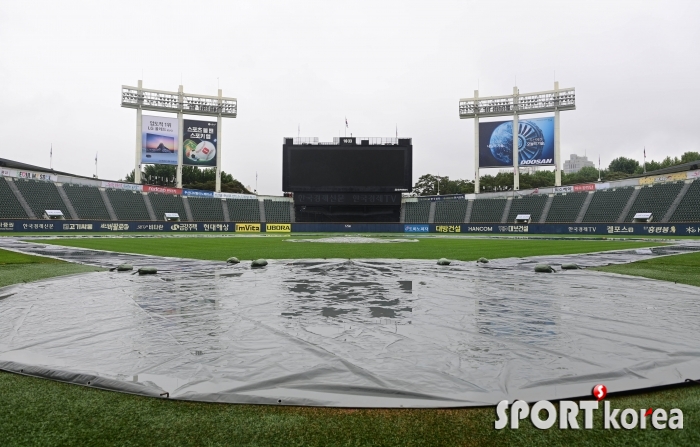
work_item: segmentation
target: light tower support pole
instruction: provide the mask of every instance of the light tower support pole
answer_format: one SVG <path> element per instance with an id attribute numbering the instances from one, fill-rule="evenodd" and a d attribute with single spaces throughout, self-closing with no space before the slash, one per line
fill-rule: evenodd
<path id="1" fill-rule="evenodd" d="M 178 101 L 180 105 L 179 110 L 177 114 L 178 120 L 178 161 L 176 174 L 177 180 L 177 188 L 182 188 L 182 172 L 183 168 L 184 146 L 184 115 L 182 111 L 183 97 L 183 87 L 184 86 L 180 85 L 178 91 Z"/>
<path id="2" fill-rule="evenodd" d="M 554 150 L 555 176 L 555 187 L 561 186 L 561 171 L 560 138 L 560 123 L 559 100 L 559 84 L 557 80 L 554 83 Z"/>
<path id="3" fill-rule="evenodd" d="M 513 116 L 512 135 L 514 179 L 514 191 L 519 191 L 519 128 L 518 105 L 518 89 L 516 85 L 513 89 Z"/>
<path id="4" fill-rule="evenodd" d="M 221 112 L 222 108 L 221 106 L 222 90 L 218 88 L 219 108 L 219 112 L 217 118 L 217 140 L 216 163 L 216 192 L 221 192 L 221 156 L 222 144 L 221 140 L 222 128 L 222 117 Z"/>
<path id="5" fill-rule="evenodd" d="M 139 184 L 141 183 L 141 174 L 140 167 L 141 163 L 142 147 L 142 108 L 140 103 L 137 108 L 136 123 L 136 139 L 135 160 L 134 179 L 134 183 Z M 138 80 L 138 97 L 141 98 L 141 103 L 143 98 L 142 89 L 142 80 Z"/>
<path id="6" fill-rule="evenodd" d="M 480 189 L 479 154 L 479 117 L 477 114 L 474 119 L 474 143 L 475 165 L 475 175 L 474 192 L 479 194 Z M 475 100 L 478 100 L 479 95 L 479 91 L 475 89 L 474 94 Z"/>

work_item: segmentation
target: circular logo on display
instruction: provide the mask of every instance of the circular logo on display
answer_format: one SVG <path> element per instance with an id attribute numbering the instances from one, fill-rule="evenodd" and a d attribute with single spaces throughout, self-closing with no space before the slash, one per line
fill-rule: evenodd
<path id="1" fill-rule="evenodd" d="M 518 127 L 518 150 L 521 164 L 528 161 L 537 159 L 541 156 L 544 145 L 544 136 L 542 131 L 533 121 L 520 121 Z M 489 148 L 493 157 L 505 165 L 513 166 L 513 122 L 506 122 L 501 124 L 492 132 L 489 144 Z"/>

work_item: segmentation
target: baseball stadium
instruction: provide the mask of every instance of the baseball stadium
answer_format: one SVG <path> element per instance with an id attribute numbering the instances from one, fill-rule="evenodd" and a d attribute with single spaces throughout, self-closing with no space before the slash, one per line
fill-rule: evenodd
<path id="1" fill-rule="evenodd" d="M 340 137 L 324 142 L 317 138 L 283 137 L 281 147 L 283 196 L 221 191 L 220 140 L 221 118 L 236 118 L 237 100 L 148 90 L 138 87 L 122 86 L 122 107 L 137 110 L 136 164 L 130 179 L 118 181 L 83 176 L 0 158 L 0 407 L 12 408 L 0 422 L 0 435 L 18 445 L 112 445 L 337 445 L 638 444 L 690 445 L 700 443 L 700 352 L 697 348 L 700 286 L 700 159 L 685 160 L 664 168 L 583 183 L 562 183 L 558 112 L 575 109 L 575 90 L 556 87 L 553 91 L 460 100 L 459 118 L 474 119 L 476 174 L 471 193 L 417 194 L 413 179 L 413 139 Z M 479 168 L 511 166 L 512 186 L 490 192 L 479 186 Z M 523 165 L 554 166 L 554 186 L 520 189 Z M 217 174 L 214 190 L 183 187 L 182 172 L 190 164 Z M 171 183 L 153 180 L 144 169 L 156 163 L 177 164 Z M 177 118 L 141 115 L 142 110 L 177 113 Z M 510 424 L 499 426 L 503 405 L 510 406 Z M 552 113 L 551 117 L 517 120 L 526 113 Z M 590 422 L 578 406 L 595 405 Z M 478 121 L 492 116 L 510 116 L 510 122 Z M 209 121 L 185 120 L 184 115 L 210 115 Z M 189 148 L 181 157 L 173 147 Z"/>

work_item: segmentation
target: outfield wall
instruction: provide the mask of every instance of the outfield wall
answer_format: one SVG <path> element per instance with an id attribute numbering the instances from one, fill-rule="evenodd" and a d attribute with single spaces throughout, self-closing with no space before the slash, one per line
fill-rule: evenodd
<path id="1" fill-rule="evenodd" d="M 80 220 L 1 220 L 0 225 L 0 232 L 5 233 L 15 232 L 44 233 L 50 232 L 73 233 L 145 232 L 152 233 L 278 233 L 405 233 L 409 234 L 426 233 L 493 234 L 529 234 L 622 235 L 645 235 L 696 236 L 700 235 L 700 223 L 670 224 L 666 223 L 612 224 L 452 224 L 356 223 L 240 223 L 204 222 L 154 222 L 150 221 L 132 222 L 92 221 Z"/>

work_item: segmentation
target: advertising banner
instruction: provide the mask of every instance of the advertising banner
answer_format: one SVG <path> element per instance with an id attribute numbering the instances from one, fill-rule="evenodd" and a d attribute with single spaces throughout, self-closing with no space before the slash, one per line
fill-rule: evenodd
<path id="1" fill-rule="evenodd" d="M 574 187 L 572 186 L 564 186 L 560 187 L 555 187 L 554 190 L 555 193 L 570 193 L 574 192 Z"/>
<path id="2" fill-rule="evenodd" d="M 175 118 L 143 115 L 142 118 L 142 151 L 141 164 L 153 164 L 178 165 L 178 120 Z"/>
<path id="3" fill-rule="evenodd" d="M 687 179 L 696 179 L 700 178 L 700 170 L 695 170 L 693 171 L 689 171 L 686 173 Z"/>
<path id="4" fill-rule="evenodd" d="M 404 225 L 404 232 L 407 233 L 428 233 L 429 231 L 429 225 L 425 224 L 406 224 L 408 225 Z"/>
<path id="5" fill-rule="evenodd" d="M 315 223 L 269 224 L 263 226 L 259 223 L 195 222 L 107 221 L 62 220 L 58 221 L 35 220 L 0 220 L 0 232 L 160 232 L 164 233 L 171 232 L 243 232 L 258 233 L 266 230 L 270 232 L 315 232 L 391 233 L 479 233 L 528 234 L 549 234 L 652 235 L 700 236 L 700 222 L 692 223 L 660 223 L 564 224 L 419 224 L 373 223 L 352 224 L 332 223 Z"/>
<path id="6" fill-rule="evenodd" d="M 214 198 L 214 193 L 213 191 L 195 190 L 187 189 L 183 189 L 181 194 L 185 196 L 202 197 Z"/>
<path id="7" fill-rule="evenodd" d="M 182 189 L 178 188 L 159 186 L 147 185 L 143 185 L 143 192 L 150 192 L 166 194 L 181 195 L 182 193 Z"/>
<path id="8" fill-rule="evenodd" d="M 594 184 L 577 184 L 579 185 L 574 185 L 573 188 L 574 192 L 595 191 L 596 189 L 596 185 Z"/>
<path id="9" fill-rule="evenodd" d="M 103 188 L 107 188 L 125 190 L 139 191 L 143 191 L 143 185 L 137 184 L 129 184 L 116 182 L 102 181 L 101 185 Z"/>
<path id="10" fill-rule="evenodd" d="M 257 196 L 252 194 L 229 193 L 222 192 L 216 193 L 218 192 L 214 192 L 212 196 L 216 198 L 229 199 L 257 199 Z"/>
<path id="11" fill-rule="evenodd" d="M 457 200 L 465 200 L 465 194 L 446 194 L 448 195 L 432 196 L 417 196 L 418 201 L 434 201 Z"/>
<path id="12" fill-rule="evenodd" d="M 526 120 L 519 120 L 518 127 L 518 140 L 519 166 L 531 166 L 554 165 L 554 118 L 548 118 L 538 118 Z M 487 122 L 479 123 L 479 168 L 508 167 L 513 166 L 513 120 L 509 121 Z"/>
<path id="13" fill-rule="evenodd" d="M 235 226 L 235 231 L 238 232 L 261 232 L 261 224 L 257 223 L 239 224 L 238 222 Z"/>
<path id="14" fill-rule="evenodd" d="M 198 166 L 216 166 L 217 138 L 217 122 L 191 120 L 186 118 L 184 121 L 183 144 L 183 165 Z"/>
<path id="15" fill-rule="evenodd" d="M 58 182 L 58 176 L 53 174 L 35 172 L 31 171 L 16 170 L 6 169 L 2 169 L 0 172 L 1 176 L 36 180 Z"/>
<path id="16" fill-rule="evenodd" d="M 680 173 L 675 173 L 656 176 L 643 177 L 639 181 L 639 185 L 646 185 L 655 183 L 659 183 L 684 180 L 688 177 L 686 172 L 682 172 Z"/>
<path id="17" fill-rule="evenodd" d="M 288 224 L 281 224 L 277 223 L 279 224 L 266 224 L 266 232 L 291 233 L 291 224 L 287 223 Z"/>

